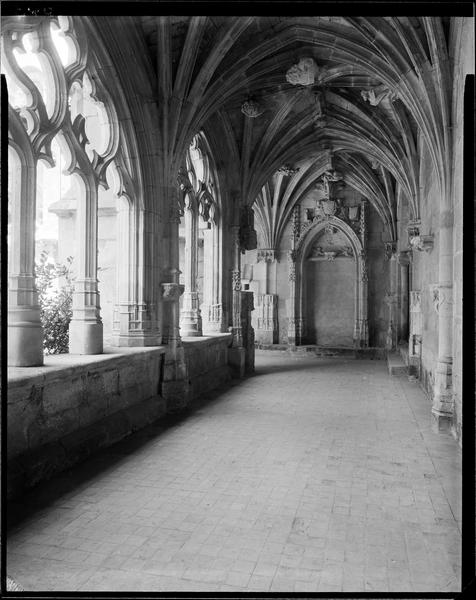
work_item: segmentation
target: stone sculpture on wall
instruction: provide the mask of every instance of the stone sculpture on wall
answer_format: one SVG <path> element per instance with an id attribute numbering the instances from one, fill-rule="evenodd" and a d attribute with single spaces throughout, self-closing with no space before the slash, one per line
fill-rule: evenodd
<path id="1" fill-rule="evenodd" d="M 298 63 L 293 65 L 286 73 L 286 81 L 294 85 L 302 85 L 306 86 L 313 85 L 318 81 L 321 80 L 326 70 L 319 67 L 316 63 L 313 58 L 309 57 L 310 58 L 301 58 Z"/>
<path id="2" fill-rule="evenodd" d="M 409 351 L 409 357 L 420 357 L 420 349 L 422 338 L 422 325 L 421 302 L 421 292 L 414 290 L 410 292 L 410 320 Z"/>
<path id="3" fill-rule="evenodd" d="M 241 112 L 246 116 L 250 118 L 256 118 L 261 115 L 262 115 L 264 111 L 261 107 L 259 103 L 250 99 L 246 101 L 241 105 Z"/>
<path id="4" fill-rule="evenodd" d="M 373 89 L 366 90 L 362 90 L 361 93 L 362 98 L 366 101 L 372 106 L 378 106 L 384 99 L 388 99 L 389 101 L 393 101 L 397 98 L 396 93 L 386 87 L 384 84 Z"/>
<path id="5" fill-rule="evenodd" d="M 275 261 L 276 259 L 276 253 L 274 249 L 268 249 L 270 248 L 266 249 L 258 249 L 257 256 L 257 262 L 263 262 L 270 263 Z"/>
<path id="6" fill-rule="evenodd" d="M 409 244 L 412 249 L 420 251 L 424 251 L 428 252 L 432 250 L 434 242 L 434 237 L 432 234 L 428 235 L 421 235 L 420 228 L 421 225 L 419 220 L 411 221 L 408 225 L 408 232 Z"/>

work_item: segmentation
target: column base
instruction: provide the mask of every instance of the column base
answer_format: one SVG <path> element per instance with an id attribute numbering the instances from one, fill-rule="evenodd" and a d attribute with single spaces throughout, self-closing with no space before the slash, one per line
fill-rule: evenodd
<path id="1" fill-rule="evenodd" d="M 243 347 L 228 348 L 228 363 L 230 367 L 234 378 L 243 378 L 245 374 L 246 360 L 246 353 Z"/>
<path id="2" fill-rule="evenodd" d="M 22 322 L 8 325 L 8 355 L 7 360 L 8 366 L 18 367 L 39 366 L 44 365 L 43 336 L 43 331 L 40 323 Z"/>
<path id="3" fill-rule="evenodd" d="M 69 326 L 69 354 L 89 355 L 102 354 L 103 350 L 103 326 L 101 322 L 94 322 L 76 321 L 72 320 Z"/>
<path id="4" fill-rule="evenodd" d="M 200 315 L 198 311 L 182 311 L 180 323 L 180 333 L 181 337 L 200 337 L 203 335 L 202 330 L 202 321 Z"/>

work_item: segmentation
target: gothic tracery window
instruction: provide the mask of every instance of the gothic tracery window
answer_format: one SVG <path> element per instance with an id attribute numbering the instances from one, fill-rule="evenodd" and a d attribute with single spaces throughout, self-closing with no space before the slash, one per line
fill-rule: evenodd
<path id="1" fill-rule="evenodd" d="M 88 50 L 81 21 L 73 17 L 7 17 L 2 28 L 2 71 L 6 77 L 10 106 L 23 129 L 10 127 L 11 142 L 22 148 L 31 159 L 23 162 L 11 151 L 9 169 L 16 173 L 10 178 L 16 189 L 9 191 L 9 201 L 30 207 L 33 199 L 35 223 L 21 210 L 11 211 L 10 236 L 28 236 L 34 244 L 32 251 L 24 248 L 30 253 L 26 263 L 34 298 L 34 263 L 44 251 L 48 253 L 50 261 L 62 263 L 68 257 L 72 257 L 75 282 L 72 325 L 78 329 L 74 338 L 78 343 L 70 351 L 80 353 L 102 352 L 102 323 L 99 306 L 99 290 L 104 293 L 105 330 L 112 330 L 114 294 L 110 276 L 115 272 L 116 253 L 113 248 L 116 238 L 118 205 L 128 206 L 117 165 L 124 163 L 119 146 L 119 128 L 114 104 L 98 73 L 95 55 Z M 32 190 L 26 185 L 19 186 L 17 182 L 28 181 Z M 99 210 L 99 240 L 97 235 Z M 18 265 L 15 270 L 27 268 Z"/>
<path id="2" fill-rule="evenodd" d="M 180 227 L 181 281 L 185 288 L 181 308 L 181 327 L 183 336 L 200 335 L 204 332 L 220 331 L 222 315 L 217 283 L 218 273 L 217 229 L 218 223 L 218 204 L 216 198 L 216 187 L 204 136 L 200 133 L 193 137 L 185 158 L 186 167 L 181 171 L 184 212 Z"/>

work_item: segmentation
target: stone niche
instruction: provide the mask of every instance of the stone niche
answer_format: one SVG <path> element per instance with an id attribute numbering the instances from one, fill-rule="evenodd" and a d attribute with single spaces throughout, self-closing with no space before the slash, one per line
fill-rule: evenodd
<path id="1" fill-rule="evenodd" d="M 348 238 L 341 232 L 336 230 L 328 231 L 323 230 L 316 238 L 305 261 L 303 298 L 306 306 L 305 317 L 307 325 L 306 342 L 323 346 L 353 347 L 353 340 L 355 317 L 355 262 Z"/>

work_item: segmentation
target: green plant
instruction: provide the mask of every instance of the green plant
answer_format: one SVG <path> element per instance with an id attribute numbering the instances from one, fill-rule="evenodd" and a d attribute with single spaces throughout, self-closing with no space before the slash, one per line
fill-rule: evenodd
<path id="1" fill-rule="evenodd" d="M 65 265 L 50 263 L 48 252 L 43 251 L 36 267 L 36 284 L 38 291 L 40 310 L 40 316 L 44 332 L 44 340 L 43 345 L 46 354 L 68 353 L 69 335 L 68 329 L 72 316 L 73 279 L 71 273 L 72 257 L 67 257 Z"/>

